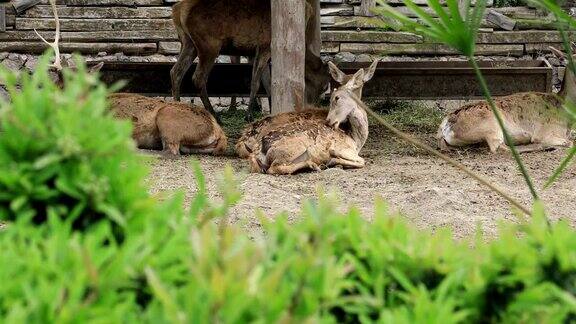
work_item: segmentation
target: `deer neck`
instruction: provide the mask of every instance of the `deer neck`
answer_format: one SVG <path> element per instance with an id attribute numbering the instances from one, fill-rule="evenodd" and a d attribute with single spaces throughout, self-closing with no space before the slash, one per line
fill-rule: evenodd
<path id="1" fill-rule="evenodd" d="M 350 131 L 349 135 L 354 141 L 356 145 L 357 152 L 360 152 L 366 141 L 368 136 L 368 118 L 366 112 L 359 107 L 349 115 L 348 120 L 350 124 Z"/>
<path id="2" fill-rule="evenodd" d="M 567 66 L 565 71 L 565 75 L 562 84 L 561 90 L 559 96 L 565 101 L 569 101 L 572 103 L 576 103 L 576 77 L 569 66 Z"/>

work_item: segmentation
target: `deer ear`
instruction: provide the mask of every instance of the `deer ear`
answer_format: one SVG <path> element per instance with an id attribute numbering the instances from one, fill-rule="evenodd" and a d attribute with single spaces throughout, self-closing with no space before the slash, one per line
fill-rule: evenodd
<path id="1" fill-rule="evenodd" d="M 346 79 L 346 74 L 339 69 L 334 63 L 330 62 L 328 62 L 329 70 L 332 77 L 335 81 L 343 85 Z"/>
<path id="2" fill-rule="evenodd" d="M 104 65 L 104 62 L 101 62 L 93 66 L 88 69 L 88 73 L 91 74 L 96 73 L 100 71 Z"/>
<path id="3" fill-rule="evenodd" d="M 364 78 L 364 82 L 367 82 L 373 78 L 375 71 L 380 60 L 376 59 L 365 72 Z"/>
<path id="4" fill-rule="evenodd" d="M 347 85 L 348 85 L 353 89 L 357 89 L 362 87 L 364 83 L 365 73 L 364 69 L 361 69 L 357 71 L 348 82 Z"/>
<path id="5" fill-rule="evenodd" d="M 564 53 L 556 48 L 551 46 L 549 46 L 550 51 L 556 56 L 561 59 L 565 58 L 566 57 L 565 53 Z"/>

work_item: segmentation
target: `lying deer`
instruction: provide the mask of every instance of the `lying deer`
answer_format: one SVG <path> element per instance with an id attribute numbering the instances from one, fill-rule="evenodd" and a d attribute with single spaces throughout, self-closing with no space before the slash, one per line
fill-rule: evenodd
<path id="1" fill-rule="evenodd" d="M 327 113 L 320 114 L 320 110 L 295 113 L 293 119 L 284 124 L 273 124 L 265 134 L 261 136 L 261 145 L 258 151 L 250 154 L 249 159 L 252 172 L 259 172 L 271 174 L 291 174 L 304 169 L 320 170 L 325 167 L 340 166 L 347 168 L 362 168 L 365 164 L 364 159 L 358 155 L 364 145 L 368 136 L 368 120 L 366 112 L 361 108 L 361 99 L 357 94 L 361 90 L 366 79 L 365 71 L 361 69 L 331 94 L 330 109 Z M 322 114 L 324 118 L 316 118 Z M 341 127 L 345 122 L 345 126 Z"/>
<path id="2" fill-rule="evenodd" d="M 566 101 L 576 102 L 576 79 L 572 70 L 567 68 L 559 95 L 533 92 L 519 93 L 493 100 L 502 117 L 506 128 L 512 138 L 514 145 L 518 145 L 518 151 L 525 152 L 543 150 L 560 147 L 572 147 L 571 132 L 571 124 L 562 109 L 562 104 Z M 452 112 L 442 121 L 437 134 L 441 150 L 447 150 L 451 147 L 457 147 L 486 142 L 493 153 L 499 150 L 509 150 L 502 131 L 489 105 L 485 100 L 478 103 L 466 105 Z M 553 48 L 554 53 L 563 57 L 563 53 Z"/>
<path id="3" fill-rule="evenodd" d="M 161 100 L 128 93 L 119 93 L 109 96 L 110 109 L 117 118 L 129 120 L 133 123 L 133 132 L 132 136 L 138 148 L 156 150 L 163 150 L 166 155 L 193 154 L 212 154 L 216 155 L 223 154 L 227 147 L 227 138 L 213 116 L 203 108 L 190 106 L 186 104 L 177 102 L 165 102 Z"/>
<path id="4" fill-rule="evenodd" d="M 222 154 L 227 147 L 227 138 L 213 116 L 203 109 L 199 108 L 193 109 L 184 103 L 167 103 L 160 100 L 133 94 L 112 94 L 109 98 L 111 109 L 116 117 L 133 121 L 133 138 L 139 148 L 148 149 L 163 149 L 166 154 L 178 155 L 182 152 L 187 153 L 203 153 Z M 51 68 L 56 74 L 56 84 L 62 87 L 64 80 L 62 76 L 63 65 L 61 59 L 59 48 L 60 26 L 55 0 L 49 0 L 54 14 L 56 26 L 56 33 L 52 44 L 35 31 L 42 41 L 52 48 L 55 53 L 55 60 Z M 88 73 L 95 73 L 101 69 L 103 62 L 89 69 Z"/>
<path id="5" fill-rule="evenodd" d="M 172 17 L 182 46 L 179 57 L 171 72 L 173 93 L 175 100 L 179 99 L 182 80 L 187 71 L 198 56 L 198 64 L 193 76 L 194 85 L 202 92 L 200 96 L 205 108 L 214 114 L 208 95 L 206 87 L 207 79 L 219 54 L 235 56 L 247 56 L 254 57 L 249 105 L 247 119 L 251 121 L 255 104 L 254 101 L 260 86 L 260 80 L 271 56 L 271 8 L 270 1 L 252 0 L 182 0 L 174 5 Z M 307 101 L 314 102 L 323 93 L 328 81 L 328 76 L 324 65 L 318 56 L 312 54 L 306 45 L 306 81 Z M 312 27 L 314 9 L 310 4 L 311 0 L 307 0 L 307 22 L 306 39 L 310 39 L 315 31 Z"/>
<path id="6" fill-rule="evenodd" d="M 272 131 L 283 125 L 304 120 L 313 120 L 321 123 L 327 118 L 328 110 L 319 109 L 309 104 L 305 110 L 283 113 L 272 116 L 268 116 L 247 126 L 244 130 L 236 145 L 236 151 L 240 158 L 247 158 L 254 152 L 258 152 L 262 143 L 262 138 Z M 364 74 L 362 81 L 352 88 L 352 90 L 358 98 L 362 98 L 363 85 L 373 78 L 378 62 L 376 59 L 368 68 L 362 70 Z M 348 75 L 343 72 L 335 65 L 331 62 L 328 63 L 330 73 L 334 80 L 342 86 L 346 85 L 355 75 Z"/>

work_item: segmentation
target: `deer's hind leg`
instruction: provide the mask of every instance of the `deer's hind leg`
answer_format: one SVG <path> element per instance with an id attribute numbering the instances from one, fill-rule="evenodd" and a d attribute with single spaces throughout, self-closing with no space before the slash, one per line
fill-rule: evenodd
<path id="1" fill-rule="evenodd" d="M 494 153 L 498 152 L 499 150 L 504 151 L 509 151 L 509 149 L 505 142 L 503 133 L 499 128 L 498 131 L 496 131 L 492 132 L 485 137 L 486 142 L 488 145 L 491 152 Z"/>
<path id="2" fill-rule="evenodd" d="M 172 93 L 174 100 L 180 101 L 180 97 L 181 85 L 184 77 L 192 65 L 197 56 L 197 51 L 195 46 L 191 39 L 186 36 L 182 36 L 181 39 L 182 47 L 176 63 L 172 68 L 170 72 L 171 75 Z"/>
<path id="3" fill-rule="evenodd" d="M 265 49 L 259 48 L 256 53 L 255 59 L 254 59 L 252 75 L 250 95 L 250 99 L 247 116 L 247 121 L 252 121 L 256 103 L 255 101 L 257 93 L 260 89 L 261 81 L 264 70 L 267 66 L 270 59 L 271 54 L 270 49 Z"/>
<path id="4" fill-rule="evenodd" d="M 292 174 L 298 171 L 306 169 L 310 169 L 316 171 L 321 171 L 321 169 L 318 165 L 308 159 L 307 161 L 302 161 L 298 163 L 285 165 L 272 164 L 270 168 L 267 171 L 268 174 L 274 174 L 281 175 Z"/>
<path id="5" fill-rule="evenodd" d="M 300 170 L 306 169 L 310 169 L 316 171 L 322 171 L 319 165 L 312 161 L 311 157 L 307 149 L 304 152 L 294 159 L 289 163 L 283 163 L 276 161 L 272 162 L 270 166 L 267 171 L 268 174 L 292 174 Z"/>
<path id="6" fill-rule="evenodd" d="M 163 155 L 166 157 L 170 158 L 174 158 L 178 156 L 180 156 L 180 143 L 163 138 L 162 140 L 163 150 Z"/>
<path id="7" fill-rule="evenodd" d="M 210 102 L 209 97 L 207 91 L 207 84 L 208 78 L 214 66 L 216 58 L 218 57 L 221 48 L 221 44 L 218 44 L 217 46 L 198 48 L 198 53 L 199 61 L 193 76 L 193 81 L 195 85 L 200 91 L 200 97 L 205 108 L 220 122 Z"/>

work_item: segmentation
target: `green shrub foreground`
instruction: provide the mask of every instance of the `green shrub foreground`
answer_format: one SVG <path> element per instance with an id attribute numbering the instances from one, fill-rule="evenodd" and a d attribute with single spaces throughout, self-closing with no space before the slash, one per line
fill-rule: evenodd
<path id="1" fill-rule="evenodd" d="M 433 233 L 414 229 L 400 216 L 391 215 L 383 202 L 376 201 L 374 222 L 365 221 L 356 209 L 339 213 L 334 196 L 321 194 L 318 200 L 305 203 L 298 222 L 290 225 L 282 214 L 270 222 L 262 217 L 265 236 L 253 240 L 240 226 L 227 223 L 228 209 L 241 199 L 230 168 L 225 169 L 221 187 L 222 202 L 216 203 L 208 199 L 202 174 L 195 163 L 198 192 L 187 210 L 183 210 L 183 195 L 177 192 L 169 199 L 149 196 L 142 159 L 133 152 L 128 124 L 114 120 L 106 111 L 105 98 L 109 91 L 81 68 L 78 74 L 67 73 L 66 88 L 58 90 L 46 76 L 47 57 L 33 77 L 18 77 L 3 71 L 0 78 L 9 85 L 13 103 L 1 103 L 0 164 L 0 219 L 8 223 L 0 232 L 0 323 L 118 323 L 122 322 L 179 323 L 300 323 L 305 322 L 464 323 L 508 322 L 567 323 L 576 321 L 576 234 L 565 221 L 548 226 L 542 207 L 536 205 L 532 221 L 503 225 L 498 239 L 486 242 L 480 234 L 471 241 L 454 241 L 451 232 L 444 228 Z M 13 87 L 21 78 L 22 92 Z"/>

